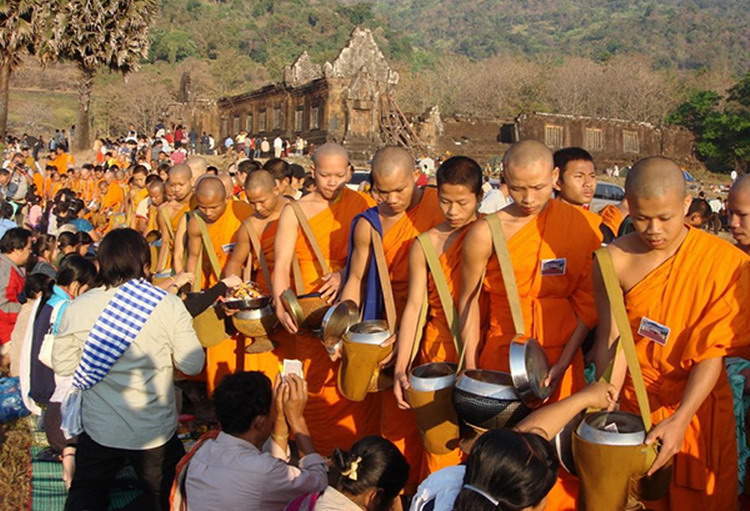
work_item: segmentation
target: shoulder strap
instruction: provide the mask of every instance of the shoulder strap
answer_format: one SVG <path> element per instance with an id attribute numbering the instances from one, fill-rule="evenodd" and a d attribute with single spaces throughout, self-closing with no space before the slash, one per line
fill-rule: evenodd
<path id="1" fill-rule="evenodd" d="M 417 238 L 425 257 L 429 271 L 432 275 L 447 322 L 450 328 L 456 350 L 459 357 L 459 364 L 463 359 L 463 348 L 460 336 L 460 327 L 454 301 L 449 289 L 442 266 L 439 261 L 435 248 L 427 233 L 422 233 Z"/>
<path id="2" fill-rule="evenodd" d="M 165 223 L 169 234 L 171 239 L 174 239 L 174 232 L 172 227 L 171 220 L 168 216 L 166 212 L 166 209 L 158 209 L 159 214 L 162 218 L 162 219 Z"/>
<path id="3" fill-rule="evenodd" d="M 252 247 L 248 257 L 248 262 L 249 264 L 254 251 L 258 259 L 259 265 L 267 284 L 270 290 L 271 284 L 271 275 L 265 255 L 263 252 L 261 242 L 256 231 L 252 226 L 249 220 L 243 223 L 249 236 Z M 246 280 L 249 280 L 249 276 Z"/>
<path id="4" fill-rule="evenodd" d="M 520 303 L 520 298 L 507 244 L 502 228 L 501 222 L 496 214 L 492 214 L 485 217 L 491 233 L 494 249 L 500 266 L 502 278 L 509 304 L 516 335 L 525 335 L 525 325 Z"/>
<path id="5" fill-rule="evenodd" d="M 396 308 L 387 264 L 386 260 L 381 236 L 375 229 L 369 221 L 372 247 L 375 259 L 382 291 L 385 309 L 386 318 L 390 332 L 395 333 L 397 327 Z"/>
<path id="6" fill-rule="evenodd" d="M 297 218 L 299 224 L 313 251 L 313 252 L 323 274 L 329 274 L 331 270 L 323 255 L 317 240 L 313 232 L 308 220 L 297 201 L 290 201 L 290 204 Z"/>
<path id="7" fill-rule="evenodd" d="M 205 223 L 198 213 L 191 214 L 198 224 L 200 230 L 204 248 L 212 268 L 212 270 L 217 278 L 221 278 L 221 267 L 216 256 L 213 244 L 211 240 Z M 195 270 L 197 271 L 201 271 L 200 267 Z"/>
<path id="8" fill-rule="evenodd" d="M 619 332 L 618 351 L 621 347 L 624 352 L 634 388 L 641 415 L 646 431 L 650 430 L 652 425 L 650 407 L 640 365 L 638 360 L 631 328 L 628 319 L 621 287 L 617 279 L 610 252 L 605 248 L 599 248 L 595 253 L 603 280 L 612 313 Z"/>

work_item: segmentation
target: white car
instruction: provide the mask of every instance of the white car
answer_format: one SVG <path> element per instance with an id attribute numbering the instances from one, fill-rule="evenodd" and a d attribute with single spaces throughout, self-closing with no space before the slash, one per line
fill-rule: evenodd
<path id="1" fill-rule="evenodd" d="M 606 206 L 612 204 L 619 204 L 624 199 L 625 193 L 624 188 L 616 184 L 605 182 L 597 182 L 593 199 L 590 207 L 591 211 L 598 212 Z"/>

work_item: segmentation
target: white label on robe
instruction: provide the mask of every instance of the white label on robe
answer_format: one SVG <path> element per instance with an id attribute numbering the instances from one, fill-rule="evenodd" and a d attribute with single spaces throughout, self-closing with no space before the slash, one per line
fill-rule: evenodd
<path id="1" fill-rule="evenodd" d="M 641 336 L 645 337 L 662 346 L 666 345 L 670 334 L 670 328 L 646 317 L 642 317 L 637 333 Z"/>
<path id="2" fill-rule="evenodd" d="M 222 250 L 226 253 L 231 253 L 236 244 L 237 243 L 227 243 L 229 244 L 222 245 Z"/>
<path id="3" fill-rule="evenodd" d="M 560 276 L 566 274 L 567 258 L 558 258 L 556 259 L 541 259 L 541 272 L 542 276 Z"/>

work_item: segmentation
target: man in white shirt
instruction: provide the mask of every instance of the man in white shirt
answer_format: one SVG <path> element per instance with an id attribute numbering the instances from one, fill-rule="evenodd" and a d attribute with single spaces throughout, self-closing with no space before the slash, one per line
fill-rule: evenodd
<path id="1" fill-rule="evenodd" d="M 277 136 L 273 141 L 274 155 L 275 158 L 280 158 L 282 154 L 283 151 L 284 143 L 281 137 Z"/>
<path id="2" fill-rule="evenodd" d="M 323 491 L 327 485 L 327 467 L 324 459 L 315 452 L 303 414 L 307 398 L 307 383 L 297 375 L 287 375 L 273 390 L 269 379 L 262 372 L 237 372 L 224 378 L 214 393 L 215 410 L 222 430 L 215 439 L 207 440 L 192 454 L 186 469 L 176 477 L 177 484 L 185 489 L 188 511 L 231 510 L 235 511 L 248 510 L 281 511 L 292 500 L 302 495 Z M 290 430 L 294 437 L 301 456 L 298 468 L 288 464 L 288 437 Z"/>

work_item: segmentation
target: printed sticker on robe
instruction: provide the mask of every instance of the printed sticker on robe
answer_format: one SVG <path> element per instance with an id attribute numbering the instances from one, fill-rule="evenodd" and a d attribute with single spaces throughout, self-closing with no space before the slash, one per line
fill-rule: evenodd
<path id="1" fill-rule="evenodd" d="M 646 317 L 642 317 L 637 333 L 641 336 L 645 337 L 662 346 L 666 345 L 670 334 L 670 328 Z"/>
<path id="2" fill-rule="evenodd" d="M 567 258 L 558 258 L 556 259 L 542 259 L 541 264 L 541 272 L 542 276 L 560 276 L 566 274 Z"/>
<path id="3" fill-rule="evenodd" d="M 231 253 L 233 250 L 236 244 L 237 243 L 227 243 L 229 244 L 222 245 L 222 250 L 226 253 Z"/>

